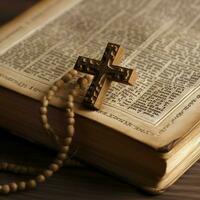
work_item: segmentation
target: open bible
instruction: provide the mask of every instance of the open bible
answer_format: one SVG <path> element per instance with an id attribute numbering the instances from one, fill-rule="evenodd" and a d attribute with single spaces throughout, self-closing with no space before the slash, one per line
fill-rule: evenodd
<path id="1" fill-rule="evenodd" d="M 91 111 L 80 106 L 83 95 L 77 100 L 76 111 L 76 133 L 70 153 L 76 158 L 93 165 L 139 187 L 154 193 L 162 192 L 173 183 L 194 163 L 200 158 L 200 127 L 199 123 L 200 115 L 200 27 L 200 2 L 193 0 L 189 1 L 133 0 L 120 1 L 114 0 L 82 0 L 47 0 L 38 4 L 5 26 L 0 31 L 0 126 L 7 128 L 14 133 L 31 141 L 55 148 L 55 144 L 44 130 L 40 121 L 39 101 L 51 85 L 73 67 L 79 55 L 96 59 L 100 59 L 105 47 L 108 42 L 118 43 L 124 47 L 126 51 L 122 65 L 128 68 L 135 68 L 139 78 L 133 86 L 129 86 L 113 82 L 101 109 L 97 111 Z M 65 134 L 65 95 L 69 86 L 67 84 L 54 100 L 49 115 L 56 132 L 61 136 Z"/>

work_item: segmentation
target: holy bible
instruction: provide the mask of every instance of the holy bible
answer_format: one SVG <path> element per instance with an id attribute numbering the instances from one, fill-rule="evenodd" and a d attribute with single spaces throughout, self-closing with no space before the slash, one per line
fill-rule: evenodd
<path id="1" fill-rule="evenodd" d="M 125 56 L 121 65 L 128 68 L 135 68 L 139 78 L 133 86 L 129 86 L 113 82 L 101 108 L 99 111 L 91 111 L 84 108 L 81 104 L 84 94 L 77 99 L 76 110 L 76 132 L 71 149 L 71 155 L 76 158 L 99 168 L 128 182 L 153 193 L 158 193 L 163 191 L 171 185 L 193 164 L 200 158 L 200 127 L 199 123 L 200 115 L 200 27 L 200 2 L 195 0 L 188 1 L 134 0 L 119 1 L 113 0 L 82 0 L 46 0 L 38 4 L 1 29 L 0 36 L 0 126 L 10 130 L 14 133 L 31 141 L 55 148 L 55 144 L 43 129 L 40 120 L 40 100 L 52 84 L 73 67 L 79 55 L 99 60 L 103 54 L 104 48 L 108 42 L 116 43 L 125 48 Z M 57 95 L 53 102 L 49 113 L 50 121 L 56 132 L 61 136 L 65 134 L 65 96 L 71 84 L 69 84 Z"/>

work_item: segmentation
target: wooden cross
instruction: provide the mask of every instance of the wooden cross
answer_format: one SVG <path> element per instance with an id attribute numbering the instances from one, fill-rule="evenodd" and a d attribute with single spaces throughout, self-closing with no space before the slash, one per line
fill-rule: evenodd
<path id="1" fill-rule="evenodd" d="M 111 43 L 108 43 L 108 44 L 105 51 L 101 61 L 96 60 L 80 56 L 79 57 L 76 63 L 74 68 L 78 71 L 90 74 L 94 76 L 93 80 L 89 88 L 83 101 L 83 104 L 87 107 L 91 109 L 95 109 L 95 110 L 99 109 L 103 101 L 104 97 L 110 86 L 112 81 L 114 81 L 126 84 L 133 85 L 137 77 L 136 74 L 135 70 L 131 69 L 125 68 L 118 66 L 122 60 L 124 53 L 124 49 L 119 45 Z"/>

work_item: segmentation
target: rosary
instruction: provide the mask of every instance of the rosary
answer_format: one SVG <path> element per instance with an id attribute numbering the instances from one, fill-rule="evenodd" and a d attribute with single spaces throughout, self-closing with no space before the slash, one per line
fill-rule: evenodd
<path id="1" fill-rule="evenodd" d="M 74 99 L 79 95 L 82 90 L 86 90 L 89 84 L 90 84 L 83 101 L 83 105 L 87 108 L 92 110 L 96 110 L 100 109 L 102 103 L 105 95 L 108 90 L 110 86 L 112 81 L 118 82 L 126 84 L 133 85 L 137 77 L 135 70 L 131 69 L 125 68 L 118 66 L 121 62 L 124 54 L 124 49 L 118 45 L 112 43 L 108 43 L 105 51 L 101 61 L 83 57 L 79 57 L 75 65 L 74 69 L 71 70 L 66 74 L 59 80 L 54 83 L 50 88 L 46 95 L 42 98 L 40 111 L 41 115 L 41 120 L 44 127 L 48 135 L 54 139 L 59 146 L 59 150 L 57 156 L 47 168 L 41 171 L 36 170 L 32 167 L 28 167 L 5 162 L 0 163 L 0 170 L 5 171 L 11 172 L 19 174 L 38 174 L 33 178 L 28 180 L 17 182 L 13 182 L 6 184 L 0 186 L 0 194 L 8 194 L 12 192 L 22 191 L 35 188 L 42 183 L 43 183 L 63 166 L 66 160 L 70 159 L 68 155 L 69 150 L 72 139 L 75 132 L 75 114 L 73 109 L 74 107 Z M 48 117 L 48 106 L 52 99 L 61 88 L 65 84 L 77 77 L 79 71 L 88 74 L 84 76 L 77 79 L 74 88 L 70 90 L 66 97 L 66 135 L 62 138 L 58 137 L 49 122 Z"/>

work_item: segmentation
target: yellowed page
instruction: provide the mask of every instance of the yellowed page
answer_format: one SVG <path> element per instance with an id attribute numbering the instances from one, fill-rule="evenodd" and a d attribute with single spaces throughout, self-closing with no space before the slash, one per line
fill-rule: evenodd
<path id="1" fill-rule="evenodd" d="M 21 18 L 3 28 L 0 34 L 0 84 L 23 94 L 39 100 L 52 83 L 58 79 L 72 67 L 79 55 L 100 59 L 108 41 L 120 44 L 126 49 L 126 56 L 122 65 L 129 68 L 135 67 L 140 77 L 134 86 L 129 86 L 113 83 L 102 108 L 99 112 L 88 111 L 80 107 L 76 112 L 104 124 L 157 148 L 161 147 L 181 137 L 190 132 L 192 128 L 196 126 L 199 121 L 200 112 L 199 107 L 199 97 L 200 69 L 199 65 L 200 51 L 200 11 L 200 4 L 194 0 L 189 1 L 133 0 L 122 1 L 110 0 L 87 0 L 83 1 L 61 0 L 52 0 L 43 2 L 28 12 Z"/>

